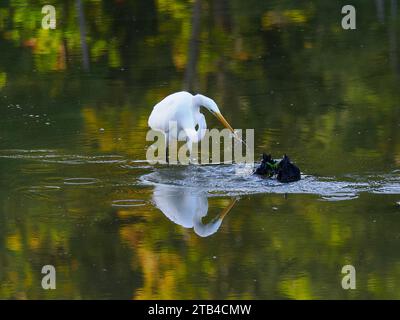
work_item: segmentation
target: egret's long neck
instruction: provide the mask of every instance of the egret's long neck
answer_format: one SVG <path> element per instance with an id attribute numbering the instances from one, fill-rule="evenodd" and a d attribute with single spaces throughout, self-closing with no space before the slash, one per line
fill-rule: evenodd
<path id="1" fill-rule="evenodd" d="M 203 106 L 205 107 L 216 115 L 223 124 L 233 132 L 233 137 L 243 143 L 247 148 L 247 144 L 240 138 L 237 135 L 224 118 L 223 118 L 217 105 L 213 100 L 205 96 L 200 94 L 196 94 L 193 99 L 193 105 L 199 107 L 199 106 Z"/>
<path id="2" fill-rule="evenodd" d="M 194 104 L 192 104 L 196 107 L 204 106 L 204 107 L 213 112 L 219 112 L 219 109 L 216 103 L 211 99 L 205 96 L 200 94 L 196 94 L 194 97 Z"/>

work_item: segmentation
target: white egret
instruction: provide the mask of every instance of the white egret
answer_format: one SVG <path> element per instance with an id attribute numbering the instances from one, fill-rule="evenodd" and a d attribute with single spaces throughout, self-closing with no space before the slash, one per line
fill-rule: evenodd
<path id="1" fill-rule="evenodd" d="M 153 202 L 158 209 L 171 221 L 185 228 L 193 228 L 196 234 L 202 237 L 207 237 L 217 232 L 221 225 L 223 220 L 233 207 L 237 201 L 236 197 L 231 200 L 227 207 L 220 213 L 207 223 L 203 223 L 203 218 L 207 216 L 208 210 L 208 200 L 206 194 L 202 192 L 193 192 L 193 190 L 188 189 L 174 188 L 168 185 L 157 185 L 154 190 L 153 197 Z"/>
<path id="2" fill-rule="evenodd" d="M 177 139 L 183 135 L 186 136 L 187 146 L 191 157 L 192 148 L 192 144 L 198 142 L 203 139 L 207 126 L 204 115 L 200 111 L 200 107 L 203 106 L 219 119 L 220 122 L 236 136 L 234 130 L 222 115 L 216 103 L 212 99 L 200 94 L 193 95 L 188 92 L 182 91 L 171 94 L 155 105 L 148 119 L 148 124 L 150 128 L 163 132 L 167 149 L 166 159 L 168 163 L 168 147 L 169 139 Z M 176 123 L 176 130 L 170 131 L 170 123 Z"/>

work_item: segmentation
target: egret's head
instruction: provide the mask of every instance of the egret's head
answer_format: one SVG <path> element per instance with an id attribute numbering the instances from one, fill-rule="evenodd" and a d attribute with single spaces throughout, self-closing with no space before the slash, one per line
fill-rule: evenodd
<path id="1" fill-rule="evenodd" d="M 196 94 L 194 98 L 197 105 L 202 106 L 203 106 L 207 109 L 215 116 L 216 116 L 219 121 L 227 128 L 233 133 L 235 134 L 234 130 L 221 113 L 216 103 L 211 99 L 207 97 L 200 94 Z"/>

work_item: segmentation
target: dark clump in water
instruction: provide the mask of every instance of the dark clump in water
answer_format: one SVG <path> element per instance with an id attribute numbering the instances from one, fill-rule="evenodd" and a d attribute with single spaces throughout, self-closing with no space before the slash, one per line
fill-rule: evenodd
<path id="1" fill-rule="evenodd" d="M 254 173 L 260 175 L 271 177 L 276 173 L 277 165 L 277 161 L 273 159 L 272 158 L 271 154 L 267 155 L 268 154 L 263 153 L 262 158 L 260 165 L 256 169 Z"/>
<path id="2" fill-rule="evenodd" d="M 292 182 L 297 181 L 301 179 L 300 169 L 296 165 L 292 163 L 287 155 L 284 155 L 283 160 L 279 161 L 274 160 L 270 154 L 268 155 L 263 152 L 261 163 L 257 168 L 254 173 L 260 175 L 270 177 L 277 176 L 277 180 L 281 182 Z"/>

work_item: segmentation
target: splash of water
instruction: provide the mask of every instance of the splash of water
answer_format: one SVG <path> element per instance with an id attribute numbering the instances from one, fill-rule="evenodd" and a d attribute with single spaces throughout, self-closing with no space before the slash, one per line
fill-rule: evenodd
<path id="1" fill-rule="evenodd" d="M 234 165 L 182 166 L 178 166 L 163 168 L 159 168 L 148 174 L 141 176 L 140 180 L 143 184 L 158 185 L 167 185 L 176 187 L 187 188 L 199 191 L 206 193 L 210 196 L 219 196 L 223 195 L 234 196 L 262 193 L 282 193 L 313 194 L 320 195 L 321 199 L 330 201 L 347 200 L 357 198 L 359 194 L 363 192 L 393 194 L 400 194 L 400 181 L 398 177 L 394 175 L 387 175 L 360 177 L 358 176 L 349 176 L 342 180 L 324 177 L 317 177 L 309 175 L 303 175 L 300 181 L 292 183 L 281 183 L 274 179 L 269 179 L 252 174 L 252 167 L 236 164 Z"/>

